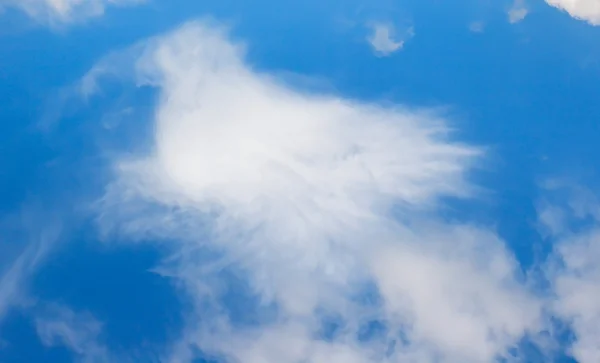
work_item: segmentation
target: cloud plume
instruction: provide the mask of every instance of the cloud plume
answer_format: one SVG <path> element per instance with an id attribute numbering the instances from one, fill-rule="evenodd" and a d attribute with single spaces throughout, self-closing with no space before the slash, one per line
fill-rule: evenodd
<path id="1" fill-rule="evenodd" d="M 244 58 L 245 45 L 233 40 L 222 26 L 208 22 L 191 22 L 170 33 L 144 42 L 128 51 L 136 84 L 155 87 L 159 91 L 150 150 L 114 159 L 114 177 L 99 205 L 99 222 L 105 233 L 118 233 L 132 240 L 162 240 L 176 252 L 158 271 L 179 281 L 196 306 L 181 340 L 175 344 L 167 362 L 190 362 L 198 350 L 232 362 L 492 362 L 500 356 L 510 358 L 507 350 L 538 329 L 542 303 L 524 285 L 513 257 L 494 233 L 474 226 L 450 224 L 435 216 L 443 197 L 468 197 L 473 191 L 466 178 L 482 150 L 453 141 L 446 119 L 430 111 L 366 103 L 334 95 L 300 92 L 267 73 L 258 72 Z M 252 323 L 239 322 L 224 299 L 234 275 L 254 303 L 245 303 L 245 314 L 257 317 Z M 86 79 L 95 84 L 98 76 L 123 73 L 109 70 L 114 54 L 94 68 Z M 337 328 L 323 328 L 328 317 L 335 317 Z"/>

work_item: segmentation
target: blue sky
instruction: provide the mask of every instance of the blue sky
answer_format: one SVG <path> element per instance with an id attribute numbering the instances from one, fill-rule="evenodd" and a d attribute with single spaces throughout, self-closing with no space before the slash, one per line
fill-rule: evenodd
<path id="1" fill-rule="evenodd" d="M 0 268 L 0 362 L 341 363 L 599 362 L 600 358 L 600 177 L 597 165 L 600 111 L 600 6 L 596 0 L 402 1 L 275 2 L 160 0 L 0 0 Z"/>

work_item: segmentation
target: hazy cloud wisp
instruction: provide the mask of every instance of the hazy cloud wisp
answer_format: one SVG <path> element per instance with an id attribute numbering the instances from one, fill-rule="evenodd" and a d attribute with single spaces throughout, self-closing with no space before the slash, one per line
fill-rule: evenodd
<path id="1" fill-rule="evenodd" d="M 0 8 L 5 7 L 11 7 L 20 9 L 36 21 L 53 26 L 63 24 L 81 21 L 87 18 L 97 17 L 103 15 L 107 6 L 129 5 L 142 2 L 145 0 L 0 0 Z"/>

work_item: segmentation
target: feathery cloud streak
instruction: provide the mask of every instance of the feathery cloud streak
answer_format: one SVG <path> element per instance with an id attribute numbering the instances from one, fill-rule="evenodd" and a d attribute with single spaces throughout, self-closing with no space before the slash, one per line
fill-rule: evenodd
<path id="1" fill-rule="evenodd" d="M 466 176 L 481 151 L 452 141 L 445 120 L 429 112 L 367 104 L 331 95 L 308 94 L 292 89 L 271 76 L 254 70 L 244 61 L 244 46 L 231 40 L 223 27 L 205 22 L 191 22 L 174 31 L 104 60 L 84 80 L 92 85 L 104 74 L 123 74 L 109 68 L 129 53 L 137 84 L 155 86 L 161 94 L 155 112 L 152 150 L 145 154 L 124 156 L 114 161 L 115 175 L 101 203 L 100 224 L 107 232 L 120 233 L 132 239 L 164 239 L 179 251 L 160 271 L 181 281 L 198 307 L 181 341 L 173 346 L 172 362 L 191 362 L 195 348 L 230 361 L 295 363 L 300 362 L 493 362 L 528 333 L 538 331 L 542 303 L 520 283 L 517 265 L 503 243 L 491 232 L 466 225 L 449 225 L 434 216 L 440 197 L 470 195 Z M 221 277 L 224 270 L 239 273 L 250 294 L 258 301 L 255 312 L 266 311 L 255 324 L 239 324 L 219 298 L 229 281 Z M 343 326 L 327 339 L 322 331 L 323 317 L 333 314 L 339 317 Z M 364 328 L 377 321 L 386 328 L 380 333 Z M 213 313 L 201 314 L 209 305 Z M 367 290 L 372 298 L 364 302 Z"/>

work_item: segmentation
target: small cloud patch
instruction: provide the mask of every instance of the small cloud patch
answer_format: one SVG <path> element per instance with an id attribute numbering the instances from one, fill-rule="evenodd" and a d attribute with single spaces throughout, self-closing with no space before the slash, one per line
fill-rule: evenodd
<path id="1" fill-rule="evenodd" d="M 515 0 L 512 6 L 509 10 L 508 15 L 509 21 L 512 25 L 520 22 L 524 20 L 528 15 L 529 11 L 526 5 L 523 0 Z"/>
<path id="2" fill-rule="evenodd" d="M 372 26 L 372 33 L 367 39 L 378 56 L 388 56 L 397 51 L 401 50 L 404 46 L 406 40 L 414 36 L 414 30 L 411 26 L 402 37 L 396 34 L 395 28 L 392 24 L 384 23 L 377 23 Z"/>

